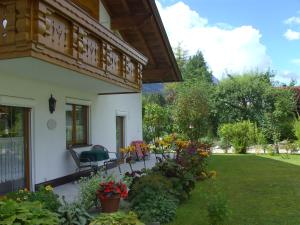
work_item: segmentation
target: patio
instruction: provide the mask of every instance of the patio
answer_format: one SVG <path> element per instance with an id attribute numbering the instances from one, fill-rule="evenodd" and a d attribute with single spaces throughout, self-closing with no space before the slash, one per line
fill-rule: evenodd
<path id="1" fill-rule="evenodd" d="M 77 198 L 79 194 L 79 186 L 77 182 L 71 182 L 73 183 L 69 183 L 54 188 L 54 192 L 60 196 L 60 197 L 64 196 L 66 201 L 68 202 L 72 202 L 77 199 Z M 108 170 L 108 175 L 113 175 L 118 179 L 120 179 L 126 172 L 130 172 L 131 170 L 129 164 L 125 163 L 120 166 L 121 168 L 122 174 L 119 173 L 119 171 L 118 167 L 111 169 Z M 149 169 L 153 167 L 156 163 L 155 154 L 151 154 L 149 159 L 145 161 L 146 165 L 146 168 Z M 144 168 L 144 162 L 142 161 L 138 161 L 134 163 L 132 163 L 132 169 L 135 170 L 140 170 Z"/>

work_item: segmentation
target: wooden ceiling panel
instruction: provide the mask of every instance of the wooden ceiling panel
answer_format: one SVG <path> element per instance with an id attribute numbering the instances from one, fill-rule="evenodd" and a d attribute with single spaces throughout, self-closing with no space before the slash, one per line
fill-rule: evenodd
<path id="1" fill-rule="evenodd" d="M 179 70 L 171 47 L 164 28 L 157 8 L 155 4 L 155 0 L 102 0 L 109 12 L 111 17 L 112 29 L 118 30 L 126 41 L 149 58 L 149 62 L 145 69 L 144 68 L 143 82 L 147 83 L 154 82 L 162 82 L 181 81 L 182 78 Z"/>

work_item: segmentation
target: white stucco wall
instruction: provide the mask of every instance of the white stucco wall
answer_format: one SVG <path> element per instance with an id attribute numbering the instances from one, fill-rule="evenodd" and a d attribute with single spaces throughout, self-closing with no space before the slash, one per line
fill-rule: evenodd
<path id="1" fill-rule="evenodd" d="M 76 167 L 70 155 L 66 149 L 66 133 L 65 110 L 66 98 L 80 99 L 91 103 L 90 110 L 90 144 L 102 144 L 112 151 L 116 151 L 116 115 L 120 114 L 126 116 L 126 139 L 127 145 L 133 140 L 142 138 L 141 98 L 141 94 L 112 95 L 107 95 L 99 96 L 95 93 L 81 90 L 60 85 L 46 81 L 38 81 L 34 79 L 27 79 L 23 77 L 3 74 L 0 67 L 0 104 L 11 105 L 27 106 L 32 108 L 31 119 L 31 143 L 32 183 L 37 184 L 73 173 Z M 48 107 L 48 100 L 51 94 L 57 99 L 57 106 L 54 114 L 50 114 Z M 55 119 L 57 123 L 57 127 L 53 130 L 49 130 L 46 122 L 50 119 Z"/>
<path id="2" fill-rule="evenodd" d="M 141 94 L 127 94 L 125 95 L 114 95 L 106 96 L 108 95 L 98 96 L 96 106 L 94 112 L 93 110 L 94 115 L 93 134 L 92 133 L 93 140 L 97 140 L 98 143 L 101 143 L 109 149 L 116 152 L 116 140 L 112 141 L 110 137 L 116 137 L 116 116 L 125 116 L 125 146 L 129 145 L 133 140 L 142 140 L 142 106 Z M 115 126 L 111 126 L 112 123 Z"/>

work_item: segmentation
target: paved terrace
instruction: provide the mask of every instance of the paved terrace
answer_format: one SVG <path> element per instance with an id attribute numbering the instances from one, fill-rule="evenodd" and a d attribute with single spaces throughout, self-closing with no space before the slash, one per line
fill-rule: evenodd
<path id="1" fill-rule="evenodd" d="M 63 185 L 54 188 L 54 192 L 60 196 L 60 197 L 65 196 L 65 200 L 68 202 L 72 202 L 76 200 L 78 198 L 79 194 L 79 185 L 77 182 L 74 182 Z M 121 165 L 121 169 L 122 173 L 120 174 L 118 167 L 108 170 L 108 175 L 113 175 L 118 179 L 120 179 L 127 172 L 131 172 L 129 164 L 125 163 Z M 155 165 L 156 161 L 155 156 L 151 155 L 149 160 L 146 160 L 146 167 L 147 169 L 151 168 Z M 139 162 L 132 163 L 132 169 L 135 170 L 140 170 L 144 168 L 144 162 L 142 161 L 137 161 Z"/>

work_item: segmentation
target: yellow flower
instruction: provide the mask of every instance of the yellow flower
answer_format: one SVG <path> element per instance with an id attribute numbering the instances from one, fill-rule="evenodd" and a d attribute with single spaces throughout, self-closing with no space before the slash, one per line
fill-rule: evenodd
<path id="1" fill-rule="evenodd" d="M 204 157 L 208 157 L 209 155 L 210 154 L 206 151 L 204 151 L 200 149 L 198 149 L 198 152 L 200 156 Z"/>
<path id="2" fill-rule="evenodd" d="M 205 179 L 207 176 L 208 175 L 204 172 L 201 172 L 201 174 Z"/>
<path id="3" fill-rule="evenodd" d="M 50 186 L 52 185 L 49 185 L 45 187 L 45 190 L 50 191 L 48 192 L 53 191 L 53 188 Z"/>
<path id="4" fill-rule="evenodd" d="M 184 149 L 188 147 L 189 145 L 189 141 L 187 141 L 177 140 L 175 143 L 178 148 L 180 149 Z"/>
<path id="5" fill-rule="evenodd" d="M 213 170 L 209 172 L 209 177 L 214 179 L 215 177 L 216 179 L 217 173 L 217 172 Z"/>
<path id="6" fill-rule="evenodd" d="M 29 191 L 26 187 L 24 190 L 25 192 L 29 192 Z"/>

